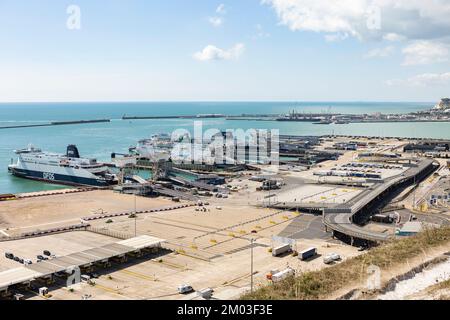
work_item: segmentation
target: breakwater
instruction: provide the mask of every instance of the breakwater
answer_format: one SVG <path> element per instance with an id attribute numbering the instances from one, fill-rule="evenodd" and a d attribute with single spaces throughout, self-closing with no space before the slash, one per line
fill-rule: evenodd
<path id="1" fill-rule="evenodd" d="M 112 121 L 109 119 L 95 119 L 93 120 L 85 120 L 65 121 L 56 121 L 47 123 L 39 124 L 16 125 L 12 126 L 0 126 L 0 129 L 8 129 L 22 128 L 41 127 L 56 126 L 71 125 L 82 124 L 99 123 L 103 123 Z"/>

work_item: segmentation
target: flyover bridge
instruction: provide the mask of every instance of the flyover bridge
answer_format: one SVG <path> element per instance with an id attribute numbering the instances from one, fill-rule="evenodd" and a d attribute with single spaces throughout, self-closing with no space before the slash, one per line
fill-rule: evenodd
<path id="1" fill-rule="evenodd" d="M 355 239 L 370 240 L 368 241 L 379 242 L 389 240 L 393 236 L 386 234 L 368 230 L 362 227 L 357 224 L 378 205 L 382 204 L 383 200 L 388 195 L 397 190 L 421 181 L 434 171 L 437 167 L 434 165 L 434 161 L 430 159 L 423 159 L 415 166 L 411 167 L 402 174 L 388 179 L 383 183 L 374 185 L 373 187 L 366 190 L 349 202 L 330 208 L 324 208 L 323 212 L 324 216 L 323 220 L 326 228 L 332 230 L 334 234 L 342 234 L 350 237 L 352 244 Z"/>

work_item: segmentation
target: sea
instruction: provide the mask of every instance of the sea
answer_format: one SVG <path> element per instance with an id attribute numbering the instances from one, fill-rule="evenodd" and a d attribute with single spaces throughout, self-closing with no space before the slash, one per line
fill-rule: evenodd
<path id="1" fill-rule="evenodd" d="M 64 154 L 68 143 L 77 145 L 82 156 L 96 158 L 101 161 L 111 161 L 111 153 L 127 153 L 129 146 L 136 146 L 138 139 L 149 138 L 152 134 L 163 133 L 171 133 L 179 128 L 193 132 L 195 119 L 122 120 L 122 116 L 167 116 L 209 114 L 239 115 L 244 114 L 280 114 L 292 111 L 310 113 L 350 113 L 354 114 L 391 113 L 404 113 L 430 109 L 436 103 L 396 102 L 169 102 L 104 103 L 0 103 L 0 127 L 33 124 L 40 124 L 55 121 L 89 120 L 94 119 L 111 119 L 111 122 L 60 126 L 0 129 L 0 193 L 18 193 L 57 189 L 63 187 L 50 184 L 17 178 L 8 174 L 7 167 L 16 158 L 13 150 L 24 148 L 31 144 L 44 150 Z M 450 138 L 450 123 L 380 123 L 316 125 L 311 123 L 295 122 L 229 120 L 215 118 L 202 120 L 203 130 L 212 129 L 278 129 L 280 134 L 305 135 L 341 134 L 441 138 Z"/>

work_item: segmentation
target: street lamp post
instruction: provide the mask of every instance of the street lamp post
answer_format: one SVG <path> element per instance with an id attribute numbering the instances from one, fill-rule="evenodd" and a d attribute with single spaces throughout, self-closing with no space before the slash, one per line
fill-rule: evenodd
<path id="1" fill-rule="evenodd" d="M 135 192 L 134 197 L 134 218 L 135 226 L 134 224 L 135 233 L 135 237 L 137 237 L 137 212 L 136 199 L 137 197 Z"/>
<path id="2" fill-rule="evenodd" d="M 253 273 L 254 275 L 253 269 L 254 265 L 253 267 L 253 250 L 255 239 L 252 238 L 250 241 L 251 243 L 251 293 L 253 293 Z"/>

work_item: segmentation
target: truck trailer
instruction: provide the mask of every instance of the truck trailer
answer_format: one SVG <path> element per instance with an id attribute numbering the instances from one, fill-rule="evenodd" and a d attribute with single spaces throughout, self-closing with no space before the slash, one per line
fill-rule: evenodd
<path id="1" fill-rule="evenodd" d="M 302 251 L 298 253 L 298 258 L 303 261 L 313 257 L 317 255 L 317 249 L 314 247 L 307 249 Z"/>
<path id="2" fill-rule="evenodd" d="M 271 280 L 274 282 L 278 282 L 289 277 L 290 276 L 294 276 L 295 274 L 295 270 L 289 267 L 288 268 L 280 272 L 276 273 L 272 275 Z"/>
<path id="3" fill-rule="evenodd" d="M 292 252 L 292 249 L 290 244 L 286 244 L 273 248 L 272 249 L 272 256 L 274 256 L 275 257 L 285 253 Z"/>

